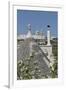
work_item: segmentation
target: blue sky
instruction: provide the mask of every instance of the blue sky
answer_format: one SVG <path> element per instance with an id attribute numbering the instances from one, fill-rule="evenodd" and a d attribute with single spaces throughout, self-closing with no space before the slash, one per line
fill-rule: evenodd
<path id="1" fill-rule="evenodd" d="M 27 25 L 30 24 L 31 24 L 32 32 L 32 33 L 36 33 L 34 32 L 37 31 L 42 32 L 40 31 L 44 32 L 44 33 L 46 36 L 47 28 L 48 23 L 51 27 L 50 29 L 51 33 L 52 36 L 56 36 L 57 38 L 58 30 L 58 25 L 57 27 L 58 21 L 58 13 L 53 11 L 36 11 L 32 10 L 34 11 L 30 10 L 17 10 L 17 34 L 26 34 L 28 32 Z"/>

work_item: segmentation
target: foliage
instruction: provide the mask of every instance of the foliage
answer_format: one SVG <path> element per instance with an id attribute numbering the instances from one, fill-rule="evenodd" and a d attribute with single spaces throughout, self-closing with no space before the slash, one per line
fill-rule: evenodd
<path id="1" fill-rule="evenodd" d="M 57 72 L 58 68 L 58 64 L 56 60 L 55 60 L 54 64 L 52 66 L 51 68 L 50 66 L 51 70 L 51 74 L 52 78 L 57 78 L 58 74 L 58 70 Z"/>
<path id="2" fill-rule="evenodd" d="M 51 74 L 52 78 L 57 78 L 58 76 L 58 41 L 56 37 L 55 39 L 51 40 L 52 48 L 52 50 L 54 57 L 55 60 L 54 63 L 51 68 Z"/>
<path id="3" fill-rule="evenodd" d="M 38 65 L 37 61 L 35 61 L 34 64 L 33 62 L 31 66 L 31 60 L 33 57 L 34 56 L 30 56 L 29 58 L 22 60 L 18 61 L 17 64 L 17 78 L 18 80 L 25 79 L 39 79 L 43 76 L 41 76 L 41 72 Z"/>

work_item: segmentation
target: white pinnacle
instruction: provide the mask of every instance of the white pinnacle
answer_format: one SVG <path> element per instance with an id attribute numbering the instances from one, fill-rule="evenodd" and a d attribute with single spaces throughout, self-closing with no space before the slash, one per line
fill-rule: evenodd
<path id="1" fill-rule="evenodd" d="M 28 32 L 26 38 L 32 38 L 31 29 L 31 24 L 28 24 Z"/>
<path id="2" fill-rule="evenodd" d="M 51 45 L 50 40 L 50 30 L 48 30 L 47 33 L 47 45 Z"/>

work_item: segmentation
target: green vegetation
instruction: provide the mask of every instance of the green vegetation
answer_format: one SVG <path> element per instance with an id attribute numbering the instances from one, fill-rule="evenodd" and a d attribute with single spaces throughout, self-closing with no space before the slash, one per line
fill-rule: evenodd
<path id="1" fill-rule="evenodd" d="M 55 59 L 54 63 L 52 67 L 53 67 L 53 71 L 51 68 L 51 72 L 52 78 L 57 78 L 58 76 L 58 42 L 57 38 L 51 41 L 52 47 L 52 51 Z"/>
<path id="2" fill-rule="evenodd" d="M 22 60 L 18 61 L 17 64 L 17 78 L 18 80 L 25 79 L 40 79 L 41 77 L 41 73 L 38 65 L 37 62 L 34 62 L 31 66 L 31 63 L 30 62 L 33 57 L 34 56 L 30 56 L 29 58 Z"/>
<path id="3" fill-rule="evenodd" d="M 51 77 L 53 78 L 57 78 L 58 76 L 58 70 L 57 72 L 58 68 L 58 64 L 56 60 L 51 68 L 50 66 L 51 70 Z M 52 68 L 53 68 L 53 69 L 52 70 Z"/>

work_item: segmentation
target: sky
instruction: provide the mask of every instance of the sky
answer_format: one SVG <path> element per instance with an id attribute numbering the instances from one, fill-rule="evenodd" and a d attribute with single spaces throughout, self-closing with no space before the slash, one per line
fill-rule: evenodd
<path id="1" fill-rule="evenodd" d="M 47 25 L 51 25 L 50 26 L 51 35 L 57 37 L 58 33 L 58 12 L 50 11 L 42 11 L 28 10 L 19 10 L 18 8 L 17 13 L 17 32 L 18 36 L 20 34 L 27 34 L 28 30 L 27 25 L 30 24 L 31 24 L 31 32 L 34 33 L 37 31 L 42 32 L 43 32 L 45 36 L 47 33 Z"/>

